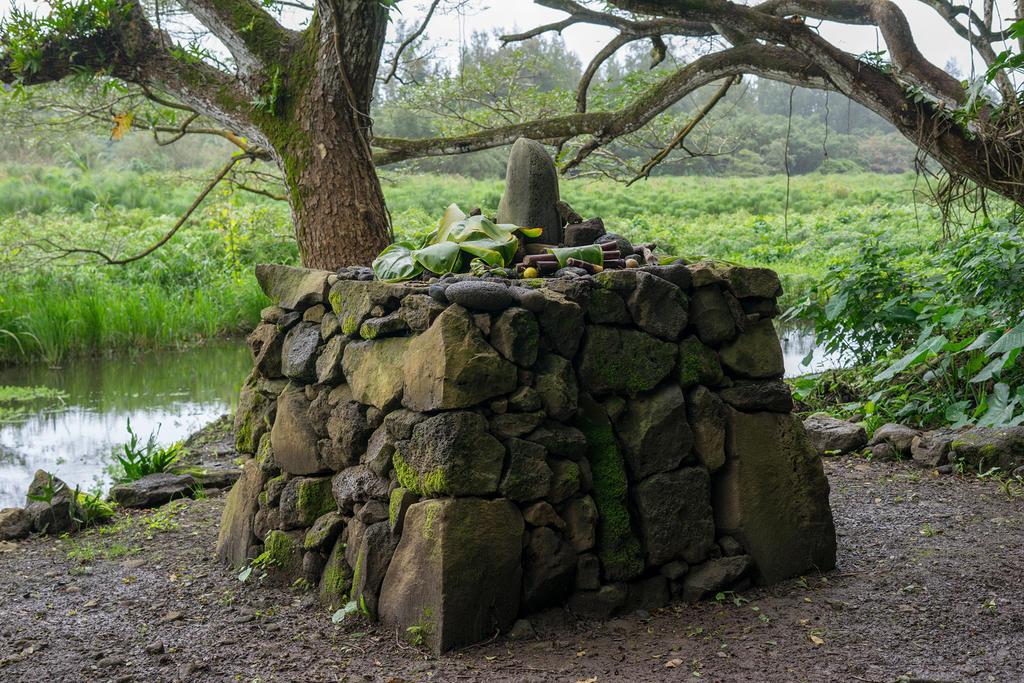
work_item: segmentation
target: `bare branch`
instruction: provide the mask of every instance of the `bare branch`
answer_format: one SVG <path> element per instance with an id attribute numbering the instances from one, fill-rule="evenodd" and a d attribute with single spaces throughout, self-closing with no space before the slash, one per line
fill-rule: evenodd
<path id="1" fill-rule="evenodd" d="M 441 0 L 433 0 L 433 1 L 424 19 L 418 28 L 401 43 L 393 56 L 390 70 L 387 76 L 383 79 L 383 83 L 388 83 L 395 75 L 397 71 L 401 55 L 407 47 L 413 43 L 426 29 L 434 13 Z"/>
<path id="2" fill-rule="evenodd" d="M 78 248 L 57 248 L 57 258 L 64 258 L 77 254 L 81 254 L 97 256 L 107 265 L 124 265 L 145 258 L 167 243 L 182 226 L 205 198 L 228 173 L 235 164 L 250 157 L 244 154 L 232 157 L 216 176 L 206 185 L 190 206 L 172 227 L 159 241 L 143 251 L 129 257 L 121 258 L 115 258 L 98 249 Z M 55 246 L 52 242 L 47 241 L 50 247 Z"/>
<path id="3" fill-rule="evenodd" d="M 613 56 L 620 49 L 627 44 L 643 37 L 628 33 L 619 33 L 594 56 L 581 77 L 577 87 L 576 98 L 576 112 L 583 113 L 587 108 L 587 95 L 591 82 L 603 63 Z"/>
<path id="4" fill-rule="evenodd" d="M 727 79 L 719 89 L 667 145 L 650 159 L 627 185 L 631 185 L 641 178 L 648 178 L 652 170 L 666 158 L 674 148 L 681 145 L 687 136 L 711 111 L 727 93 L 731 86 L 742 80 L 741 76 L 734 76 Z"/>

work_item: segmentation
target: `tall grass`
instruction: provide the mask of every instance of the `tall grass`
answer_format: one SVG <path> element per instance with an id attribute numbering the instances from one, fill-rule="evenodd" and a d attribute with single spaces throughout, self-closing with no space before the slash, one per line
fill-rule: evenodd
<path id="1" fill-rule="evenodd" d="M 188 225 L 168 244 L 145 259 L 123 266 L 67 265 L 59 261 L 38 261 L 30 268 L 20 267 L 19 254 L 8 248 L 0 285 L 0 364 L 39 359 L 56 365 L 69 355 L 92 354 L 118 350 L 164 347 L 220 336 L 238 334 L 258 320 L 259 310 L 269 303 L 252 276 L 252 267 L 259 262 L 296 263 L 297 258 L 284 211 L 223 201 L 207 207 L 196 224 Z M 155 241 L 174 222 L 174 216 L 155 216 L 140 208 L 114 215 L 84 216 L 48 213 L 37 216 L 23 215 L 0 219 L 0 247 L 16 244 L 25 233 L 78 244 L 107 244 L 127 255 Z"/>

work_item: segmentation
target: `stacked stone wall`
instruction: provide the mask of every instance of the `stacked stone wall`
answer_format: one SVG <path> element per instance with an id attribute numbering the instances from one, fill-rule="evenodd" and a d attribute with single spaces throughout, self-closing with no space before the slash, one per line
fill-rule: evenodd
<path id="1" fill-rule="evenodd" d="M 517 617 L 562 604 L 585 616 L 606 617 L 623 610 L 662 605 L 674 598 L 694 601 L 709 593 L 835 566 L 835 538 L 822 465 L 792 409 L 773 321 L 781 288 L 772 270 L 699 264 L 606 271 L 595 276 L 513 281 L 465 276 L 426 283 L 393 284 L 357 279 L 358 271 L 324 272 L 276 266 L 258 266 L 257 278 L 274 302 L 248 340 L 255 368 L 242 388 L 236 419 L 238 449 L 252 455 L 228 500 L 218 546 L 219 555 L 239 566 L 262 554 L 273 575 L 290 582 L 302 578 L 334 607 L 350 599 L 404 634 L 411 625 L 437 651 L 468 643 L 509 627 Z"/>

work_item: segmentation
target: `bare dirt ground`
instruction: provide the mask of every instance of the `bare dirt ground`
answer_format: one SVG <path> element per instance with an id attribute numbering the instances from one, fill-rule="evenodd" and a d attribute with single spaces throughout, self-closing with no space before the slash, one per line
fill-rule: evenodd
<path id="1" fill-rule="evenodd" d="M 536 620 L 538 639 L 512 642 L 499 635 L 488 643 L 436 657 L 355 616 L 336 626 L 314 597 L 293 588 L 238 581 L 237 572 L 216 562 L 213 552 L 224 495 L 123 515 L 116 523 L 63 539 L 45 538 L 0 545 L 0 681 L 447 681 L 787 681 L 1024 681 L 1024 498 L 992 481 L 970 476 L 940 476 L 903 463 L 878 463 L 847 457 L 825 461 L 839 538 L 838 569 L 823 575 L 809 575 L 693 606 L 681 605 L 628 615 L 605 623 L 577 621 L 557 609 Z"/>

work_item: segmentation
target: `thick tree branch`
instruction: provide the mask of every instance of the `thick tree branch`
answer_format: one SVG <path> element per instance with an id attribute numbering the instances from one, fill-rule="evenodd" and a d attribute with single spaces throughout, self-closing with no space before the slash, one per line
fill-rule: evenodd
<path id="1" fill-rule="evenodd" d="M 577 87 L 576 96 L 576 111 L 581 114 L 587 110 L 587 94 L 592 81 L 603 63 L 613 56 L 617 51 L 627 44 L 643 37 L 628 33 L 619 33 L 594 56 L 581 77 Z"/>
<path id="2" fill-rule="evenodd" d="M 284 28 L 254 0 L 179 0 L 181 7 L 194 16 L 204 25 L 228 48 L 235 60 L 240 75 L 249 76 L 284 60 L 295 33 Z"/>
<path id="3" fill-rule="evenodd" d="M 824 87 L 826 82 L 824 73 L 799 54 L 790 49 L 756 44 L 748 44 L 701 57 L 671 74 L 650 89 L 629 106 L 613 112 L 580 113 L 507 125 L 460 136 L 412 140 L 376 137 L 372 145 L 383 150 L 374 154 L 375 163 L 382 165 L 412 158 L 471 152 L 512 143 L 518 136 L 547 141 L 589 135 L 594 136 L 593 145 L 583 156 L 615 138 L 634 132 L 687 94 L 702 86 L 725 77 L 741 74 L 752 74 L 812 87 Z"/>

